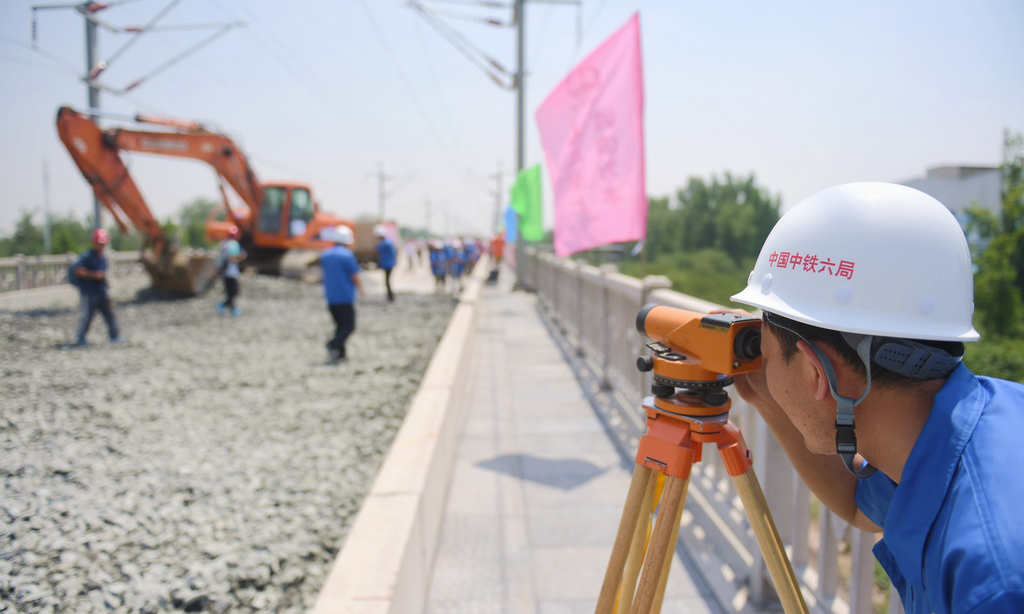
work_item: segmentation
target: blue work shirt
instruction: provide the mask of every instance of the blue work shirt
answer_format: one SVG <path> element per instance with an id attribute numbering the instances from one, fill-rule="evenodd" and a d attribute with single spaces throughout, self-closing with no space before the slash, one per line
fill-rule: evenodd
<path id="1" fill-rule="evenodd" d="M 440 249 L 430 251 L 429 257 L 432 271 L 435 276 L 444 276 L 446 272 L 446 260 L 445 253 Z"/>
<path id="2" fill-rule="evenodd" d="M 378 259 L 380 268 L 385 269 L 393 269 L 396 265 L 396 249 L 394 244 L 389 238 L 382 238 L 377 244 Z"/>
<path id="3" fill-rule="evenodd" d="M 108 263 L 107 258 L 90 248 L 79 257 L 75 268 L 82 267 L 90 271 L 107 271 L 108 267 Z M 106 295 L 108 287 L 106 279 L 99 280 L 90 278 L 78 277 L 79 289 L 82 294 L 97 295 Z"/>
<path id="4" fill-rule="evenodd" d="M 352 304 L 356 302 L 356 291 L 353 276 L 359 273 L 360 268 L 356 258 L 351 250 L 341 245 L 337 245 L 324 251 L 321 256 L 322 280 L 326 302 L 330 305 L 337 305 Z"/>
<path id="5" fill-rule="evenodd" d="M 1024 486 L 1024 385 L 974 375 L 963 365 L 958 366 L 935 398 L 931 413 L 906 462 L 899 485 L 880 472 L 858 482 L 856 500 L 859 508 L 884 530 L 884 538 L 876 544 L 873 551 L 900 594 L 907 614 L 998 613 L 1024 613 Z"/>

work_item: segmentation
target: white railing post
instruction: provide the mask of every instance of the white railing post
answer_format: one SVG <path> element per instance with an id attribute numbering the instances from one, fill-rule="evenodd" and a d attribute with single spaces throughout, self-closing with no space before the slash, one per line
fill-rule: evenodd
<path id="1" fill-rule="evenodd" d="M 21 290 L 26 289 L 26 275 L 25 256 L 22 254 L 15 254 L 16 264 L 16 289 Z"/>
<path id="2" fill-rule="evenodd" d="M 851 548 L 852 555 L 851 568 L 850 609 L 851 614 L 871 614 L 873 610 L 872 598 L 874 579 L 874 557 L 871 551 L 874 543 L 874 535 L 863 531 L 853 530 Z"/>
<path id="3" fill-rule="evenodd" d="M 672 285 L 671 281 L 668 277 L 660 275 L 649 275 L 643 278 L 639 304 L 634 307 L 636 307 L 634 313 L 639 313 L 640 310 L 649 303 L 652 292 L 661 289 L 670 289 Z M 649 372 L 642 372 L 638 370 L 636 372 L 639 378 L 639 388 L 642 396 L 648 394 L 653 377 L 653 373 Z M 638 337 L 639 341 L 638 356 L 643 354 L 645 345 L 643 341 L 642 337 Z"/>
<path id="4" fill-rule="evenodd" d="M 840 520 L 822 504 L 819 509 L 819 537 L 817 563 L 818 579 L 818 593 L 822 600 L 830 606 L 836 598 L 839 578 L 838 563 L 839 540 L 838 535 Z"/>
<path id="5" fill-rule="evenodd" d="M 769 429 L 762 420 L 748 420 L 745 426 L 754 430 L 752 439 L 755 443 L 754 456 L 754 468 L 765 495 L 765 500 L 773 518 L 786 519 L 793 516 L 792 477 L 793 469 L 784 450 L 776 443 Z M 755 602 L 765 604 L 778 599 L 762 553 L 756 542 L 752 546 L 754 553 L 754 562 L 750 585 L 751 597 Z M 782 542 L 790 543 L 792 528 L 790 522 L 776 522 L 776 527 Z"/>
<path id="6" fill-rule="evenodd" d="M 600 313 L 601 355 L 600 359 L 601 371 L 601 390 L 610 390 L 612 386 L 609 374 L 610 367 L 611 337 L 609 294 L 609 274 L 619 272 L 614 264 L 604 264 L 599 267 L 600 275 Z"/>

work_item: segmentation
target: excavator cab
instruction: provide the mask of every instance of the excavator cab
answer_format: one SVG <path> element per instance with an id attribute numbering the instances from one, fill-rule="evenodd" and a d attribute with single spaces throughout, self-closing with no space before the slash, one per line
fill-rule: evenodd
<path id="1" fill-rule="evenodd" d="M 271 241 L 282 236 L 286 238 L 301 237 L 306 235 L 307 228 L 314 217 L 315 209 L 311 193 L 308 188 L 298 185 L 264 185 L 257 226 L 257 232 L 263 235 L 263 239 Z"/>

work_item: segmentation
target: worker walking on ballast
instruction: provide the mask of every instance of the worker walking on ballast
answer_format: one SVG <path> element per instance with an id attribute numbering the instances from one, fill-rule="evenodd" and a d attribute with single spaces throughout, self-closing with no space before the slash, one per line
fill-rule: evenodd
<path id="1" fill-rule="evenodd" d="M 323 231 L 324 238 L 332 242 L 336 245 L 323 252 L 320 259 L 324 292 L 329 311 L 336 326 L 334 336 L 326 343 L 331 363 L 337 363 L 347 360 L 346 347 L 347 339 L 355 329 L 356 321 L 355 302 L 364 296 L 364 291 L 359 277 L 360 267 L 351 249 L 354 242 L 354 234 L 350 228 L 342 225 Z"/>
<path id="2" fill-rule="evenodd" d="M 81 298 L 81 315 L 76 336 L 75 346 L 87 346 L 86 336 L 95 313 L 99 311 L 106 322 L 110 344 L 123 343 L 116 318 L 111 307 L 107 278 L 108 261 L 104 254 L 105 247 L 109 242 L 109 235 L 105 229 L 95 229 L 91 235 L 92 247 L 83 253 L 72 267 L 73 283 L 78 287 Z"/>
<path id="3" fill-rule="evenodd" d="M 220 314 L 229 313 L 233 316 L 237 316 L 242 313 L 242 309 L 234 303 L 240 292 L 239 282 L 240 274 L 240 262 L 246 258 L 247 254 L 240 244 L 241 232 L 237 226 L 231 226 L 228 232 L 228 239 L 223 242 L 218 258 L 218 269 L 223 279 L 225 298 L 223 302 L 217 304 L 217 309 Z"/>
<path id="4" fill-rule="evenodd" d="M 378 255 L 378 263 L 380 268 L 384 271 L 385 277 L 385 284 L 388 302 L 394 302 L 394 295 L 391 286 L 391 274 L 396 265 L 397 257 L 396 248 L 394 243 L 387 235 L 387 230 L 385 226 L 381 225 L 377 225 L 374 232 L 378 240 L 376 247 Z"/>

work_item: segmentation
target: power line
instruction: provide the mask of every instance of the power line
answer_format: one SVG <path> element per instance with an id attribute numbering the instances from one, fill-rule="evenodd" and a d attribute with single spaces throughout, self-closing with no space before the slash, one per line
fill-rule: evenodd
<path id="1" fill-rule="evenodd" d="M 452 163 L 458 165 L 455 157 L 444 143 L 429 116 L 423 108 L 416 93 L 390 45 L 375 18 L 364 0 L 359 0 L 359 4 L 364 10 L 375 33 L 394 64 L 403 84 L 409 93 L 411 100 L 439 146 Z"/>
<path id="2" fill-rule="evenodd" d="M 444 120 L 455 145 L 457 151 L 461 149 L 457 134 L 454 128 L 449 111 L 449 106 L 447 102 L 444 89 L 437 78 L 428 48 L 419 24 L 418 22 L 414 21 L 414 26 L 421 49 L 426 62 L 428 74 L 432 82 L 440 100 L 440 106 L 442 110 Z"/>
<path id="3" fill-rule="evenodd" d="M 76 76 L 80 76 L 80 69 L 68 62 L 35 46 L 35 45 L 0 36 L 0 41 L 6 42 L 10 44 L 28 49 L 62 66 L 72 74 Z"/>
<path id="4" fill-rule="evenodd" d="M 513 89 L 515 83 L 508 83 L 503 79 L 511 76 L 508 70 L 498 62 L 473 45 L 455 29 L 435 18 L 431 11 L 429 11 L 418 2 L 414 1 L 409 3 L 423 18 L 430 25 L 472 63 L 480 69 L 499 86 L 505 89 Z"/>

